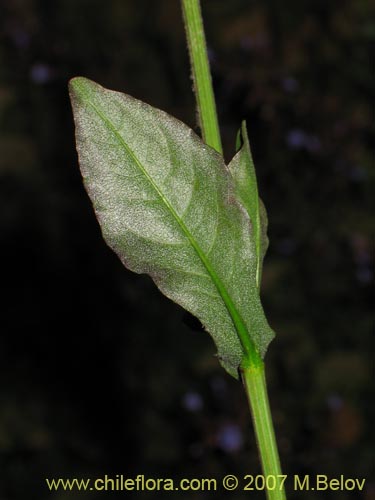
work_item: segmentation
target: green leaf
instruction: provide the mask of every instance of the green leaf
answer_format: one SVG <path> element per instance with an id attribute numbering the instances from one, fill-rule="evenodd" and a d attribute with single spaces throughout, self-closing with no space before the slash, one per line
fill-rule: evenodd
<path id="1" fill-rule="evenodd" d="M 268 247 L 267 226 L 267 214 L 263 203 L 259 196 L 255 169 L 253 161 L 245 122 L 242 122 L 241 130 L 237 138 L 237 149 L 243 144 L 239 151 L 229 164 L 228 168 L 232 175 L 235 187 L 235 191 L 237 198 L 245 208 L 251 220 L 253 237 L 254 237 L 257 258 L 256 269 L 256 282 L 258 289 L 260 288 L 263 260 Z"/>
<path id="2" fill-rule="evenodd" d="M 124 94 L 108 90 L 84 78 L 74 78 L 69 85 L 76 126 L 76 138 L 81 170 L 86 188 L 90 196 L 106 242 L 118 255 L 126 267 L 137 273 L 148 273 L 162 292 L 197 317 L 212 336 L 217 346 L 219 359 L 228 372 L 237 378 L 237 370 L 242 361 L 256 351 L 264 355 L 273 334 L 265 318 L 256 285 L 256 270 L 257 260 L 248 215 L 235 199 L 231 178 L 220 155 L 206 145 L 184 124 L 163 112 Z"/>

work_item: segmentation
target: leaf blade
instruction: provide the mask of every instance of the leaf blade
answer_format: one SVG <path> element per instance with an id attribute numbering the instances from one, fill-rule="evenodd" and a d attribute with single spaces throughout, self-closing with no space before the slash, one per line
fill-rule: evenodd
<path id="1" fill-rule="evenodd" d="M 245 121 L 241 124 L 240 135 L 241 141 L 237 141 L 237 146 L 239 150 L 228 166 L 230 172 L 234 181 L 236 195 L 246 210 L 250 218 L 252 225 L 252 230 L 254 237 L 257 257 L 256 278 L 257 287 L 260 289 L 263 260 L 268 247 L 267 226 L 267 214 L 263 203 L 259 196 L 255 167 L 253 162 L 247 130 Z"/>
<path id="2" fill-rule="evenodd" d="M 106 241 L 129 269 L 139 273 L 148 272 L 163 293 L 198 317 L 215 340 L 222 364 L 234 377 L 246 349 L 255 346 L 263 355 L 273 334 L 266 320 L 257 294 L 250 285 L 254 277 L 254 249 L 249 233 L 249 221 L 233 198 L 230 180 L 221 156 L 203 144 L 188 127 L 165 113 L 123 94 L 107 90 L 86 79 L 79 78 L 72 81 L 70 88 L 76 124 L 77 147 L 86 188 L 91 198 Z M 242 241 L 242 247 L 231 245 L 230 239 Z M 244 301 L 253 308 L 253 314 L 249 315 Z M 223 263 L 223 249 L 226 255 Z"/>

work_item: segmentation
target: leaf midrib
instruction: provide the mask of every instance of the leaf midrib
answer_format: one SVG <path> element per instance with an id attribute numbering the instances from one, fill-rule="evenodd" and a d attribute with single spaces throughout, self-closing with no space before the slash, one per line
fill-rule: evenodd
<path id="1" fill-rule="evenodd" d="M 250 357 L 254 356 L 254 351 L 257 352 L 255 346 L 250 337 L 246 326 L 224 285 L 219 277 L 214 270 L 210 262 L 183 221 L 179 216 L 164 194 L 159 187 L 154 181 L 132 150 L 124 140 L 110 119 L 85 95 L 85 100 L 113 133 L 120 144 L 128 153 L 132 158 L 138 167 L 169 211 L 191 244 L 211 278 L 218 291 L 231 318 L 242 346 L 246 354 Z M 85 93 L 81 86 L 82 93 Z"/>

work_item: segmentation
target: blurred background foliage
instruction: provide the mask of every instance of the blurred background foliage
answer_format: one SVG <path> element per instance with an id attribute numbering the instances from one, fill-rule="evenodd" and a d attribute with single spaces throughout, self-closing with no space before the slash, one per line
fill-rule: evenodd
<path id="1" fill-rule="evenodd" d="M 212 342 L 195 321 L 161 295 L 147 277 L 130 274 L 105 245 L 80 180 L 67 89 L 68 78 L 81 74 L 168 111 L 197 130 L 180 7 L 176 0 L 2 0 L 0 20 L 0 219 L 2 239 L 2 304 L 0 348 L 0 500 L 102 498 L 106 494 L 48 493 L 43 478 L 143 474 L 155 477 L 211 477 L 261 472 L 243 389 L 219 368 Z M 324 499 L 374 498 L 375 484 L 370 482 L 374 413 L 371 371 L 373 319 L 371 309 L 373 270 L 370 254 L 370 186 L 373 180 L 373 80 L 369 54 L 375 38 L 374 4 L 365 0 L 290 0 L 287 5 L 276 0 L 203 0 L 203 9 L 226 157 L 233 156 L 236 132 L 242 119 L 247 120 L 263 199 L 269 212 L 270 247 L 264 268 L 263 301 L 270 323 L 278 334 L 267 354 L 269 390 L 285 474 L 368 477 L 366 493 L 324 492 Z M 183 498 L 247 498 L 249 494 L 185 493 Z M 320 499 L 318 492 L 290 493 L 289 498 Z M 128 491 L 127 498 L 153 497 Z M 264 498 L 263 493 L 252 493 L 252 498 Z"/>

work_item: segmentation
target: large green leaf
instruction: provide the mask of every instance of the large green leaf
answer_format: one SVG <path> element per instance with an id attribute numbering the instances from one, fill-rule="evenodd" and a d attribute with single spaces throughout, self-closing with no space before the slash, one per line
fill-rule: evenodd
<path id="1" fill-rule="evenodd" d="M 258 289 L 260 288 L 261 276 L 264 257 L 268 247 L 267 226 L 267 214 L 263 203 L 259 196 L 255 169 L 253 161 L 245 122 L 243 121 L 239 136 L 240 140 L 238 146 L 242 143 L 242 147 L 230 163 L 228 167 L 232 175 L 234 183 L 236 196 L 248 213 L 252 224 L 252 232 L 255 244 L 257 260 L 256 267 L 256 281 Z"/>
<path id="2" fill-rule="evenodd" d="M 81 169 L 85 185 L 93 203 L 105 240 L 118 255 L 126 267 L 138 273 L 148 273 L 163 293 L 197 317 L 212 336 L 216 344 L 221 363 L 234 377 L 244 356 L 254 348 L 263 356 L 273 335 L 264 315 L 256 284 L 257 257 L 248 214 L 235 199 L 231 178 L 220 155 L 204 144 L 196 134 L 184 124 L 165 113 L 124 94 L 108 90 L 84 78 L 76 78 L 71 81 L 70 90 L 76 126 L 76 137 Z"/>

